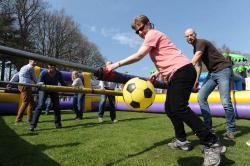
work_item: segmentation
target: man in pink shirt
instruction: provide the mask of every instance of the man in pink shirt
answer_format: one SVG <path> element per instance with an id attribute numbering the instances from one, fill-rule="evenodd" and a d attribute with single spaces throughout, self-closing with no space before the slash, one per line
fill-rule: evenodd
<path id="1" fill-rule="evenodd" d="M 204 150 L 204 161 L 203 165 L 207 166 L 212 165 L 219 165 L 221 160 L 221 154 L 226 152 L 226 146 L 221 146 L 218 142 L 218 137 L 207 129 L 200 118 L 196 115 L 193 112 L 188 105 L 189 98 L 197 76 L 195 68 L 188 59 L 170 40 L 164 33 L 154 29 L 153 25 L 145 15 L 142 15 L 135 17 L 132 23 L 132 27 L 139 36 L 145 40 L 137 52 L 126 58 L 110 65 L 106 66 L 107 70 L 113 70 L 119 67 L 134 63 L 140 60 L 148 54 L 149 54 L 158 71 L 151 75 L 151 78 L 159 76 L 160 73 L 167 82 L 168 80 L 168 85 L 167 96 L 165 104 L 165 111 L 174 126 L 175 138 L 172 142 L 167 145 L 174 149 L 191 150 L 190 142 L 186 140 L 186 135 L 184 127 L 184 122 L 188 125 L 200 139 L 201 144 L 205 145 Z"/>

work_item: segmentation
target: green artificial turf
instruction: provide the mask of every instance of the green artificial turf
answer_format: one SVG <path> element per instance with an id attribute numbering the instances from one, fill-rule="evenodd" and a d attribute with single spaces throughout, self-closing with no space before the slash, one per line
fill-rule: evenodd
<path id="1" fill-rule="evenodd" d="M 62 114 L 62 129 L 55 129 L 53 114 L 47 116 L 43 114 L 40 117 L 40 121 L 34 134 L 28 131 L 29 127 L 27 123 L 20 125 L 14 125 L 15 116 L 0 116 L 0 166 L 37 166 L 41 165 L 50 166 L 56 165 L 85 166 L 119 165 L 124 166 L 163 166 L 172 165 L 193 166 L 202 165 L 203 161 L 202 146 L 197 138 L 187 126 L 186 130 L 188 134 L 188 138 L 192 143 L 194 149 L 190 151 L 172 150 L 166 144 L 173 139 L 174 135 L 171 123 L 165 114 L 142 113 L 132 112 L 117 112 L 118 123 L 111 123 L 108 112 L 105 113 L 104 123 L 99 125 L 96 112 L 84 113 L 84 120 L 74 120 L 74 114 L 69 111 L 64 111 Z M 228 150 L 226 154 L 222 159 L 222 165 L 236 165 L 243 166 L 250 165 L 250 147 L 247 147 L 245 143 L 250 137 L 250 121 L 241 119 L 236 121 L 239 132 L 235 141 L 222 140 L 221 142 L 227 146 Z M 213 123 L 218 135 L 222 135 L 225 131 L 226 126 L 224 118 L 213 118 Z"/>

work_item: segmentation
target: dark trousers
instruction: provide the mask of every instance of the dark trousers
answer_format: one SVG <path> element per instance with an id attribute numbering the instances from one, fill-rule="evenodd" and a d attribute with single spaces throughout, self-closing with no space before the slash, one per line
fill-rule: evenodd
<path id="1" fill-rule="evenodd" d="M 102 118 L 103 118 L 104 112 L 105 110 L 106 100 L 108 97 L 110 108 L 110 117 L 112 121 L 115 119 L 116 119 L 115 103 L 115 96 L 105 95 L 101 95 L 101 100 L 99 104 L 99 109 L 98 116 Z"/>
<path id="2" fill-rule="evenodd" d="M 189 98 L 196 79 L 196 71 L 192 64 L 188 64 L 181 68 L 176 71 L 172 77 L 167 91 L 167 96 L 165 104 L 165 109 L 166 113 L 170 119 L 174 127 L 175 132 L 175 136 L 178 140 L 182 141 L 186 141 L 186 135 L 184 127 L 185 122 L 195 133 L 199 138 L 202 144 L 209 146 L 213 144 L 218 141 L 218 138 L 207 129 L 201 119 L 192 111 L 188 105 Z"/>
<path id="3" fill-rule="evenodd" d="M 38 104 L 35 109 L 35 112 L 33 116 L 32 121 L 30 124 L 30 125 L 32 128 L 36 128 L 37 124 L 38 123 L 41 112 L 42 109 L 48 96 L 50 96 L 50 97 L 53 107 L 55 118 L 54 122 L 55 122 L 56 127 L 60 127 L 61 125 L 61 114 L 59 108 L 59 94 L 56 92 L 49 92 L 39 91 L 38 96 Z"/>

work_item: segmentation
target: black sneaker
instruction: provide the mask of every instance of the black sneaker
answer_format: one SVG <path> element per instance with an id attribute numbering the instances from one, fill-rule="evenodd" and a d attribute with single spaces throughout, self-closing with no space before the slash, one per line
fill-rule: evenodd
<path id="1" fill-rule="evenodd" d="M 62 127 L 62 125 L 56 125 L 56 129 L 61 129 Z"/>

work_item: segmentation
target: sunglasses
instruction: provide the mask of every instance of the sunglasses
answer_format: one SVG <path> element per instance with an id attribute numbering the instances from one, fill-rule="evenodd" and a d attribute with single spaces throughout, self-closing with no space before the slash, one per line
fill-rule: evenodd
<path id="1" fill-rule="evenodd" d="M 139 34 L 139 32 L 144 30 L 145 26 L 145 23 L 144 25 L 139 28 L 139 29 L 134 32 L 137 34 Z"/>

